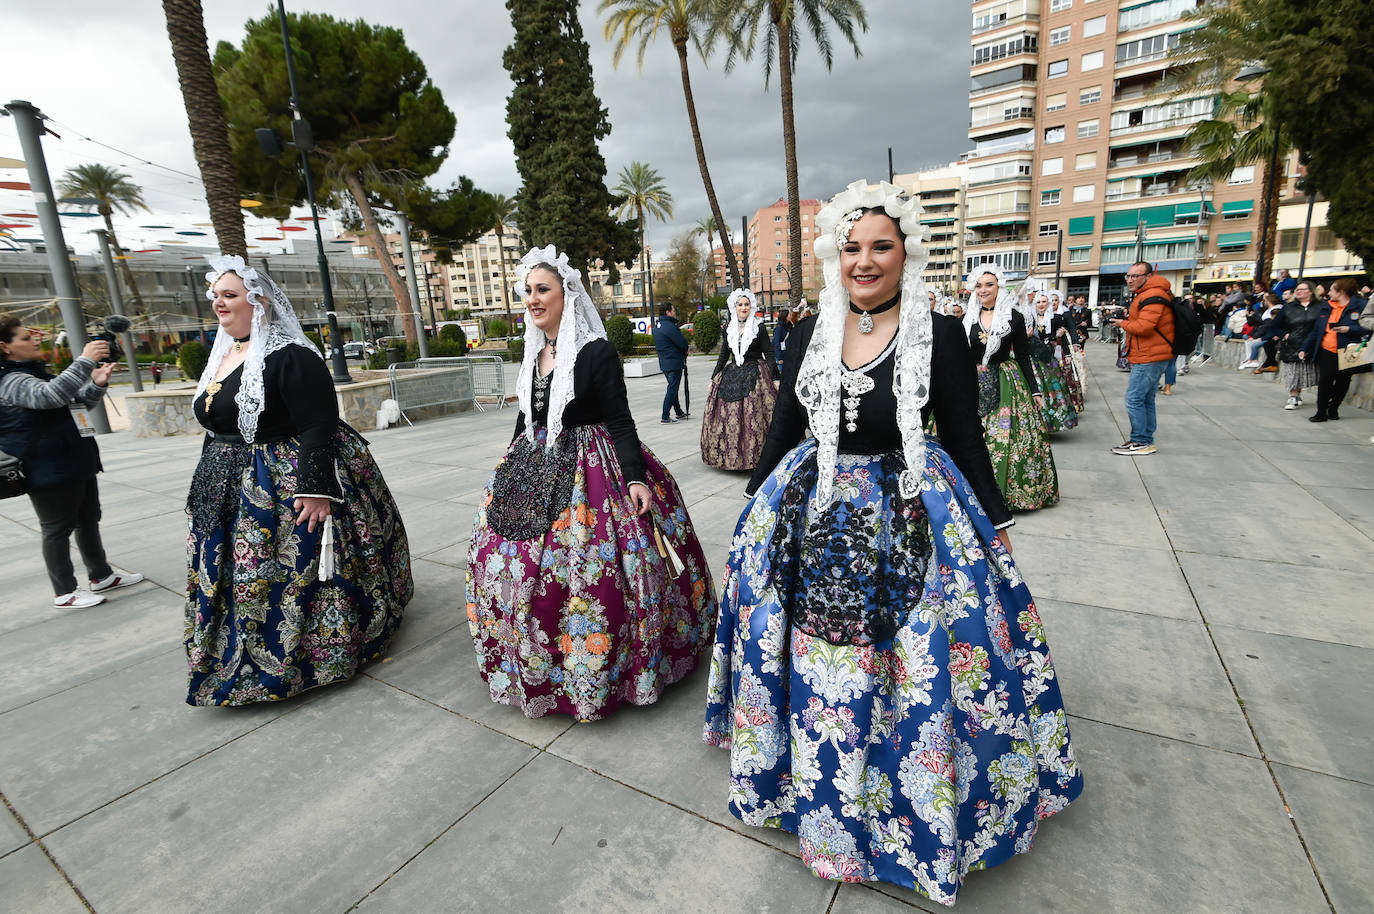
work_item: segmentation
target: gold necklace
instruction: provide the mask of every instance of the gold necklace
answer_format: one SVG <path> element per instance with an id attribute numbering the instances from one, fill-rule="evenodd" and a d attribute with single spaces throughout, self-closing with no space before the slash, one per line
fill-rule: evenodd
<path id="1" fill-rule="evenodd" d="M 214 396 L 222 389 L 222 383 L 217 380 L 207 384 L 205 391 L 205 401 L 204 405 L 207 412 L 211 409 Z"/>

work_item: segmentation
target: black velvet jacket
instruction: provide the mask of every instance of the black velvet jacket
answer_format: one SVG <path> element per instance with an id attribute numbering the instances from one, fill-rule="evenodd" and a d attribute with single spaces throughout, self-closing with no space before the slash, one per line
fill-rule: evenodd
<path id="1" fill-rule="evenodd" d="M 1044 342 L 1052 347 L 1060 340 L 1059 333 L 1061 329 L 1065 331 L 1066 337 L 1063 341 L 1068 344 L 1081 345 L 1081 340 L 1069 313 L 1052 316 L 1049 328 L 1045 328 L 1037 321 L 1032 324 L 1032 331 Z"/>
<path id="2" fill-rule="evenodd" d="M 998 348 L 988 360 L 988 366 L 996 366 L 1014 357 L 1022 372 L 1031 395 L 1039 392 L 1038 383 L 1031 364 L 1028 330 L 1021 314 L 1013 309 L 1011 316 L 1009 332 L 1000 340 Z M 981 364 L 986 347 L 980 340 L 982 329 L 980 322 L 976 319 L 969 330 L 968 347 L 975 365 Z"/>
<path id="3" fill-rule="evenodd" d="M 770 337 L 761 323 L 757 328 L 755 338 L 747 347 L 744 360 L 745 364 L 755 360 L 764 359 L 771 363 L 775 361 L 775 351 Z M 712 378 L 719 374 L 728 364 L 733 363 L 733 353 L 722 331 L 719 356 L 712 373 Z"/>
<path id="4" fill-rule="evenodd" d="M 921 413 L 924 423 L 934 414 L 941 443 L 969 483 L 994 526 L 1005 526 L 1012 518 L 997 484 L 977 410 L 977 378 L 959 320 L 934 314 L 930 396 Z M 814 316 L 798 323 L 790 333 L 784 359 L 782 380 L 772 422 L 760 459 L 746 492 L 752 495 L 791 449 L 801 442 L 807 427 L 807 416 L 795 393 L 796 378 L 816 324 Z M 867 372 L 875 382 L 873 390 L 861 397 L 856 433 L 849 433 L 841 423 L 838 445 L 840 453 L 873 454 L 901 450 L 901 438 L 896 419 L 896 399 L 893 388 L 894 347 L 889 346 Z M 1024 345 L 1024 322 L 1020 328 Z"/>
<path id="5" fill-rule="evenodd" d="M 297 437 L 299 443 L 297 486 L 290 496 L 327 497 L 338 501 L 343 496 L 335 468 L 336 447 L 335 436 L 340 420 L 338 404 L 330 371 L 319 354 L 297 345 L 289 345 L 266 356 L 263 377 L 266 401 L 258 422 L 254 444 L 270 444 Z M 206 408 L 206 393 L 197 398 L 193 407 L 197 420 L 220 440 L 241 441 L 238 424 L 239 410 L 235 397 L 241 386 L 242 370 L 241 365 L 220 381 L 221 388 L 210 398 L 210 408 Z"/>
<path id="6" fill-rule="evenodd" d="M 646 482 L 646 470 L 642 448 L 630 410 L 621 362 L 613 346 L 608 340 L 598 339 L 586 344 L 578 353 L 574 368 L 574 396 L 563 411 L 563 429 L 604 423 L 609 431 L 625 478 L 621 483 L 627 488 L 631 482 Z M 528 419 L 522 410 L 517 417 L 513 440 L 524 433 Z M 548 406 L 534 412 L 534 423 L 546 426 Z"/>

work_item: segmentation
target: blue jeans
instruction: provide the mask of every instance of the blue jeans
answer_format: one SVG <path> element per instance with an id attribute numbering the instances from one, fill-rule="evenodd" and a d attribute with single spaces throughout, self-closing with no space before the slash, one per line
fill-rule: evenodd
<path id="1" fill-rule="evenodd" d="M 1165 363 L 1164 378 L 1164 384 L 1171 386 L 1177 382 L 1177 358 L 1172 358 Z"/>
<path id="2" fill-rule="evenodd" d="M 1156 414 L 1155 403 L 1158 384 L 1168 365 L 1172 362 L 1173 358 L 1149 363 L 1132 363 L 1125 396 L 1125 405 L 1131 426 L 1130 441 L 1142 444 L 1153 444 L 1156 427 Z"/>
<path id="3" fill-rule="evenodd" d="M 666 420 L 670 418 L 670 409 L 676 411 L 678 418 L 682 417 L 684 413 L 678 401 L 678 394 L 683 372 L 682 368 L 673 370 L 665 370 L 664 374 L 667 382 L 667 387 L 663 403 L 661 419 Z"/>

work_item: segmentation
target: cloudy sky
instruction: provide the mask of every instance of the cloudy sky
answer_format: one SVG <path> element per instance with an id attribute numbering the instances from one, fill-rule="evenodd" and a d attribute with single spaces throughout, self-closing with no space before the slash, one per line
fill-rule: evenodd
<path id="1" fill-rule="evenodd" d="M 50 1 L 11 5 L 4 16 L 2 100 L 26 99 L 45 111 L 62 140 L 44 140 L 54 181 L 66 168 L 93 160 L 121 166 L 141 185 L 155 214 L 118 220 L 115 227 L 130 246 L 150 245 L 171 233 L 140 226 L 160 223 L 183 229 L 208 220 L 159 2 Z M 801 195 L 826 198 L 857 177 L 884 178 L 891 145 L 898 173 L 954 160 L 967 147 L 968 5 L 938 0 L 868 0 L 869 32 L 860 36 L 861 59 L 837 44 L 834 69 L 828 72 L 806 38 L 795 79 Z M 500 58 L 514 34 L 502 0 L 391 0 L 383 5 L 363 0 L 287 1 L 290 11 L 315 10 L 401 28 L 458 119 L 457 129 L 438 185 L 464 173 L 488 191 L 514 194 L 518 178 L 503 116 L 510 83 Z M 596 0 L 583 0 L 582 21 L 591 50 L 597 92 L 610 113 L 613 133 L 601 144 L 611 186 L 623 165 L 641 159 L 660 171 L 675 201 L 673 221 L 649 226 L 650 244 L 663 251 L 673 236 L 709 215 L 688 129 L 675 54 L 665 32 L 650 48 L 640 72 L 630 52 L 616 70 L 596 15 Z M 720 54 L 705 62 L 692 54 L 693 86 L 713 180 L 730 225 L 785 194 L 780 115 L 776 81 L 765 91 L 761 62 L 743 62 L 727 77 Z M 203 0 L 210 42 L 242 40 L 244 21 L 268 11 L 263 0 Z M 0 189 L 0 212 L 33 211 L 26 193 Z M 0 156 L 20 156 L 12 119 L 0 118 Z M 87 221 L 70 219 L 68 243 L 85 250 Z M 26 180 L 21 172 L 0 170 L 0 180 Z"/>

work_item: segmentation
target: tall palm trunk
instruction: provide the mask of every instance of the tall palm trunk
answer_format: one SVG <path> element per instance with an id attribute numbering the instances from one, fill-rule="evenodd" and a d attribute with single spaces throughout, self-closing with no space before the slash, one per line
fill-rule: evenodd
<path id="1" fill-rule="evenodd" d="M 645 220 L 643 206 L 637 205 L 636 209 L 638 214 L 641 251 L 641 274 L 642 278 L 641 289 L 641 306 L 649 318 L 655 317 L 649 310 L 648 298 L 650 281 L 647 246 L 645 242 Z"/>
<path id="2" fill-rule="evenodd" d="M 408 344 L 418 342 L 412 304 L 408 288 L 402 280 L 387 248 L 386 241 L 359 175 L 350 171 L 343 176 L 350 193 L 359 209 L 365 228 L 366 240 L 372 248 L 391 289 L 402 320 L 403 331 Z"/>
<path id="3" fill-rule="evenodd" d="M 98 209 L 105 222 L 106 231 L 113 257 L 120 266 L 132 300 L 134 313 L 147 318 L 147 311 L 128 261 L 117 239 L 112 222 L 112 208 L 106 204 L 101 204 Z M 157 337 L 150 324 L 149 331 L 150 346 L 155 356 L 161 352 Z"/>
<path id="4" fill-rule="evenodd" d="M 494 230 L 498 240 L 498 255 L 500 264 L 502 283 L 502 293 L 507 325 L 509 335 L 514 335 L 514 325 L 510 302 L 510 293 L 503 239 L 504 235 L 502 224 L 499 220 Z"/>
<path id="5" fill-rule="evenodd" d="M 1263 281 L 1268 288 L 1272 283 L 1271 276 L 1276 250 L 1278 226 L 1278 218 L 1281 201 L 1282 180 L 1286 161 L 1281 155 L 1277 168 L 1272 169 L 1266 168 L 1265 192 L 1267 201 L 1264 208 L 1267 216 L 1266 223 L 1259 228 L 1263 234 L 1265 255 L 1260 274 L 1255 277 L 1255 281 Z"/>
<path id="6" fill-rule="evenodd" d="M 232 162 L 226 124 L 212 69 L 200 0 L 163 0 L 164 13 L 186 111 L 194 152 L 204 185 L 211 219 L 221 251 L 247 257 L 247 247 L 238 185 Z"/>
<path id="7" fill-rule="evenodd" d="M 699 126 L 689 74 L 687 46 L 687 29 L 673 30 L 672 39 L 678 55 L 684 95 L 699 168 L 712 214 L 721 230 L 723 245 L 730 281 L 735 288 L 741 287 L 740 273 L 729 237 L 725 222 L 709 172 Z"/>
<path id="8" fill-rule="evenodd" d="M 796 137 L 793 98 L 790 21 L 782 15 L 781 0 L 773 0 L 772 7 L 778 38 L 779 81 L 782 110 L 788 204 L 789 274 L 789 307 L 795 311 L 802 299 L 802 259 L 798 168 L 796 154 Z"/>

